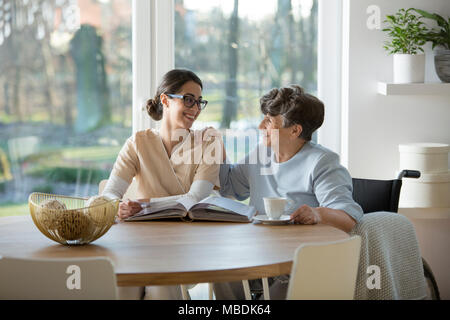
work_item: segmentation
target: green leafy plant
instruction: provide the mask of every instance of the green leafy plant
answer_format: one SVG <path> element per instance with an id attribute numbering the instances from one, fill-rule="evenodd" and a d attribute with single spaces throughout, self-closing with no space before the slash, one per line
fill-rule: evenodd
<path id="1" fill-rule="evenodd" d="M 401 9 L 394 15 L 387 15 L 384 22 L 389 25 L 381 31 L 387 32 L 392 41 L 386 41 L 384 47 L 391 54 L 399 53 L 416 55 L 419 51 L 423 52 L 422 46 L 426 43 L 426 35 L 427 29 L 425 25 L 421 20 L 422 17 L 419 17 L 412 13 L 413 8 L 406 9 Z"/>
<path id="2" fill-rule="evenodd" d="M 426 11 L 419 9 L 413 8 L 414 11 L 421 15 L 421 17 L 429 19 L 436 21 L 437 25 L 438 25 L 439 29 L 435 29 L 433 28 L 426 33 L 426 40 L 432 42 L 432 46 L 433 50 L 436 46 L 442 46 L 448 50 L 450 50 L 450 16 L 447 20 L 441 16 L 435 13 L 430 13 Z"/>

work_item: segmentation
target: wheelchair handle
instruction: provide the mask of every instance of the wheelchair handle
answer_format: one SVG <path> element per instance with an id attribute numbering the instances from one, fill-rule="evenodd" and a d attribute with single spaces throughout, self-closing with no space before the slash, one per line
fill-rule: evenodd
<path id="1" fill-rule="evenodd" d="M 420 178 L 421 174 L 420 171 L 414 170 L 402 170 L 399 174 L 397 179 L 400 180 L 404 177 L 407 178 Z"/>

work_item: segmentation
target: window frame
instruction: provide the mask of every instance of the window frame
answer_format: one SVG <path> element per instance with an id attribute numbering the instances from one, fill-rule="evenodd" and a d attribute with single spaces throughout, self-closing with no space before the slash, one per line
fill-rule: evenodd
<path id="1" fill-rule="evenodd" d="M 343 3 L 340 1 L 318 1 L 318 46 L 317 50 L 318 58 L 318 68 L 317 72 L 318 88 L 318 97 L 325 103 L 325 120 L 318 132 L 318 143 L 328 148 L 342 156 L 345 152 L 345 145 L 342 135 L 342 130 L 346 125 L 341 121 L 346 118 L 341 114 L 343 101 L 345 97 L 342 85 L 343 55 L 342 51 L 344 47 L 342 30 L 343 26 Z M 331 52 L 335 54 L 328 54 Z"/>
<path id="2" fill-rule="evenodd" d="M 153 96 L 157 89 L 158 84 L 162 76 L 168 71 L 174 68 L 174 0 L 132 0 L 132 46 L 133 100 L 132 123 L 133 133 L 150 128 L 158 128 L 158 123 L 150 118 L 146 110 L 146 101 Z"/>

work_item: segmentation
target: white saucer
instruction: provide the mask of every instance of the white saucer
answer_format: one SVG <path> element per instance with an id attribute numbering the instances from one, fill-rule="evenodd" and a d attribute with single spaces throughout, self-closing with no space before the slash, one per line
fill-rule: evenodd
<path id="1" fill-rule="evenodd" d="M 253 219 L 254 221 L 258 221 L 264 224 L 273 224 L 271 225 L 285 224 L 289 222 L 290 220 L 290 216 L 288 215 L 284 215 L 280 216 L 280 218 L 276 220 L 271 219 L 266 215 L 256 215 L 258 216 L 254 216 Z"/>

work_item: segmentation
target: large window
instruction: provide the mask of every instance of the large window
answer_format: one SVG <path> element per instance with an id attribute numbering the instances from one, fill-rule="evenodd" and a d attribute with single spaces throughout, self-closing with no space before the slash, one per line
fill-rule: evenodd
<path id="1" fill-rule="evenodd" d="M 188 68 L 196 72 L 204 82 L 203 96 L 210 102 L 195 125 L 201 127 L 208 125 L 222 128 L 245 129 L 257 127 L 261 119 L 259 107 L 259 98 L 270 89 L 294 83 L 299 84 L 312 94 L 317 93 L 317 0 L 269 0 L 256 2 L 251 0 L 175 0 L 175 66 Z"/>
<path id="2" fill-rule="evenodd" d="M 0 215 L 28 214 L 27 199 L 29 194 L 34 191 L 86 197 L 97 193 L 99 181 L 108 177 L 113 164 L 122 145 L 131 134 L 132 110 L 131 0 L 0 0 Z"/>

